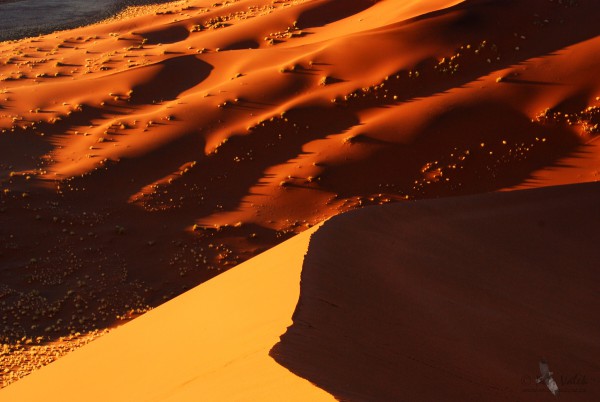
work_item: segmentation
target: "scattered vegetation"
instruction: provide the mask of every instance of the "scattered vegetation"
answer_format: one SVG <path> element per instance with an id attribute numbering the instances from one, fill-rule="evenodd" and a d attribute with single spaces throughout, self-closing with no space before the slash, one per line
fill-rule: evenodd
<path id="1" fill-rule="evenodd" d="M 584 109 L 576 112 L 568 113 L 550 109 L 546 109 L 537 115 L 534 120 L 543 124 L 565 124 L 569 126 L 575 126 L 580 127 L 584 134 L 600 134 L 600 106 L 589 106 Z"/>

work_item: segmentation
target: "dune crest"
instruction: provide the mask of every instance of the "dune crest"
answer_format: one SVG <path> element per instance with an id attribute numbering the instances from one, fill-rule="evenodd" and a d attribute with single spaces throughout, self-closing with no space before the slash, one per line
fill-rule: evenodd
<path id="1" fill-rule="evenodd" d="M 168 302 L 157 309 L 115 330 L 83 348 L 64 357 L 43 369 L 0 391 L 0 401 L 116 401 L 237 401 L 244 400 L 277 401 L 335 401 L 333 397 L 293 374 L 269 357 L 268 352 L 291 322 L 290 318 L 298 299 L 300 274 L 303 258 L 315 227 L 292 239 Z"/>
<path id="2" fill-rule="evenodd" d="M 270 353 L 279 363 L 344 401 L 440 400 L 453 401 L 535 401 L 553 397 L 543 383 L 536 386 L 537 362 L 545 357 L 552 362 L 564 398 L 574 395 L 588 401 L 599 399 L 600 391 L 597 386 L 600 352 L 596 340 L 600 335 L 597 314 L 600 304 L 597 295 L 600 274 L 597 268 L 600 252 L 596 246 L 600 240 L 597 228 L 600 183 L 497 194 L 490 194 L 366 208 L 331 218 L 314 234 L 303 266 L 300 298 L 293 317 L 294 323 Z"/>
<path id="3" fill-rule="evenodd" d="M 371 207 L 343 214 L 305 232 L 203 284 L 1 391 L 0 401 L 30 400 L 67 401 L 228 401 L 232 400 L 291 401 L 388 401 L 393 400 L 504 401 L 512 399 L 536 401 L 547 392 L 544 384 L 536 385 L 538 359 L 545 358 L 552 362 L 561 393 L 593 400 L 600 394 L 595 382 L 598 371 L 597 285 L 600 281 L 597 266 L 599 183 L 593 183 L 506 193 L 489 194 Z"/>

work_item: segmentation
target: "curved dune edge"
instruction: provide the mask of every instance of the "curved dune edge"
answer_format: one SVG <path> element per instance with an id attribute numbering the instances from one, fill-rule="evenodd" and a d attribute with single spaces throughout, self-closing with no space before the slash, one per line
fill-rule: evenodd
<path id="1" fill-rule="evenodd" d="M 267 353 L 291 323 L 291 316 L 299 297 L 299 281 L 303 258 L 308 246 L 310 236 L 319 227 L 315 227 L 207 282 L 99 339 L 0 391 L 0 401 L 177 401 L 236 401 L 245 400 L 268 401 L 334 401 L 333 397 L 276 363 Z"/>
<path id="2" fill-rule="evenodd" d="M 228 271 L 0 391 L 0 401 L 253 401 L 319 401 L 323 400 L 390 401 L 403 397 L 411 401 L 539 400 L 545 390 L 533 384 L 539 358 L 548 358 L 563 391 L 594 400 L 600 396 L 600 389 L 592 382 L 582 386 L 560 382 L 577 374 L 592 379 L 599 373 L 600 350 L 595 346 L 600 332 L 596 313 L 600 304 L 595 292 L 600 284 L 598 234 L 600 183 L 585 184 L 371 207 L 337 216 Z"/>
<path id="3" fill-rule="evenodd" d="M 292 325 L 271 353 L 278 362 L 344 401 L 540 401 L 554 398 L 543 385 L 535 384 L 540 359 L 547 358 L 565 400 L 599 400 L 600 352 L 597 341 L 600 337 L 598 288 L 600 284 L 599 260 L 600 183 L 594 183 L 514 192 L 435 200 L 368 208 L 337 216 L 325 223 L 313 236 L 303 267 L 301 294 Z"/>

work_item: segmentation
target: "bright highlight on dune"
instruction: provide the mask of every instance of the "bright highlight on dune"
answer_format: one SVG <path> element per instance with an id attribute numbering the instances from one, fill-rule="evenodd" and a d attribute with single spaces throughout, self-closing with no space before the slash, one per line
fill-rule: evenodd
<path id="1" fill-rule="evenodd" d="M 308 242 L 307 232 L 332 217 L 349 212 L 348 220 L 358 219 L 352 211 L 368 207 L 426 205 L 422 200 L 463 196 L 592 182 L 600 177 L 600 78 L 599 6 L 595 0 L 453 0 L 230 0 L 224 1 L 184 0 L 161 4 L 137 4 L 93 25 L 0 43 L 0 388 L 0 399 L 12 392 L 37 392 L 27 381 L 49 381 L 63 370 L 77 370 L 82 388 L 94 371 L 76 356 L 110 357 L 106 344 L 123 351 L 125 334 L 147 324 L 165 331 L 180 325 L 179 337 L 204 336 L 202 321 L 229 326 L 246 324 L 247 337 L 230 336 L 232 359 L 243 359 L 245 366 L 224 368 L 225 343 L 196 350 L 213 357 L 169 370 L 169 379 L 145 390 L 141 379 L 128 384 L 131 398 L 177 398 L 170 388 L 185 377 L 203 376 L 213 369 L 215 378 L 199 381 L 221 400 L 263 400 L 286 394 L 293 395 L 354 400 L 396 400 L 398 389 L 384 384 L 371 360 L 359 360 L 373 377 L 333 356 L 326 370 L 340 371 L 340 377 L 323 379 L 314 359 L 298 364 L 296 347 L 315 352 L 318 360 L 336 347 L 299 329 L 296 318 L 307 312 L 292 283 L 300 271 L 273 268 L 290 265 L 285 251 L 273 252 L 272 270 L 259 267 L 250 289 L 234 290 L 233 278 L 253 275 L 239 264 L 256 264 L 256 258 L 284 241 Z M 510 365 L 519 366 L 519 375 L 530 375 L 516 351 L 510 364 L 498 361 L 495 397 L 484 390 L 487 379 L 471 377 L 462 366 L 447 366 L 484 387 L 476 391 L 460 381 L 443 385 L 459 400 L 533 399 L 538 393 L 525 394 L 507 373 Z M 579 321 L 570 332 L 556 335 L 564 342 L 531 355 L 533 369 L 542 358 L 550 361 L 560 390 L 560 373 L 579 370 L 592 379 L 599 370 L 580 356 L 595 351 L 568 348 L 564 341 L 595 334 L 592 321 Z M 413 235 L 398 238 L 383 236 L 380 252 L 365 248 L 364 256 L 406 249 Z M 561 226 L 547 244 L 548 250 L 570 250 L 573 232 Z M 595 187 L 566 187 L 555 193 L 577 210 L 582 190 L 593 194 Z M 495 272 L 481 278 L 486 288 L 470 296 L 481 303 L 496 296 Z M 440 373 L 415 370 L 410 400 L 431 400 L 415 386 Z M 586 272 L 587 284 L 556 270 L 566 286 L 586 292 L 598 277 Z M 202 308 L 204 319 L 162 322 L 168 308 L 175 314 Z M 358 259 L 329 255 L 321 269 L 340 269 Z M 414 245 L 414 253 L 444 253 L 443 243 Z M 135 373 L 153 369 L 131 355 L 124 367 Z M 477 196 L 463 205 L 486 216 L 491 213 Z M 244 294 L 255 291 L 279 296 L 244 304 Z M 439 325 L 439 317 L 417 308 L 424 325 Z M 416 305 L 424 302 L 422 294 L 407 288 L 402 296 Z M 471 294 L 460 281 L 447 290 L 459 298 Z M 189 294 L 204 298 L 184 305 L 174 298 L 194 288 Z M 555 201 L 531 196 L 541 213 Z M 488 312 L 493 315 L 512 311 L 510 306 L 492 304 Z M 404 224 L 393 213 L 380 230 Z M 236 297 L 221 305 L 213 288 Z M 231 384 L 231 378 L 251 372 L 255 379 Z M 233 313 L 237 305 L 253 310 L 243 319 Z M 327 227 L 315 233 L 307 254 L 321 246 L 315 240 Z M 346 329 L 348 340 L 357 341 L 360 330 Z M 325 286 L 320 297 L 330 301 L 332 289 Z M 410 327 L 395 334 L 418 336 Z M 275 287 L 277 274 L 290 283 Z M 142 342 L 130 353 L 147 353 Z M 452 265 L 436 256 L 439 269 Z M 346 311 L 358 313 L 359 306 L 350 303 Z M 25 7 L 28 0 L 19 0 L 10 7 Z M 598 391 L 587 386 L 584 399 Z M 465 345 L 478 344 L 452 334 Z M 369 388 L 382 383 L 382 395 Z M 304 257 L 290 252 L 298 265 Z M 30 379 L 22 378 L 49 364 Z M 578 306 L 566 303 L 565 314 Z M 264 321 L 273 312 L 272 324 Z"/>
<path id="2" fill-rule="evenodd" d="M 0 392 L 0 400 L 95 401 L 189 400 L 220 401 L 258 400 L 263 401 L 335 401 L 333 397 L 276 363 L 268 354 L 288 325 L 292 324 L 291 317 L 299 297 L 300 272 L 312 229 L 286 242 L 286 247 L 275 248 L 171 301 L 47 367 L 43 375 L 28 377 Z"/>

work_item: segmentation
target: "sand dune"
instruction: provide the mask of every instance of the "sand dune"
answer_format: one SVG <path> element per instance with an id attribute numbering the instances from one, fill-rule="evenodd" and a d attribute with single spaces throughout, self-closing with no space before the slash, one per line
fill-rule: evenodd
<path id="1" fill-rule="evenodd" d="M 600 283 L 598 233 L 600 185 L 596 183 L 507 193 L 443 199 L 369 208 L 341 215 L 330 220 L 313 235 L 302 273 L 302 290 L 292 325 L 272 352 L 275 359 L 290 370 L 343 400 L 354 401 L 437 401 L 540 401 L 554 398 L 544 385 L 535 384 L 539 360 L 544 358 L 551 362 L 563 399 L 592 401 L 599 398 L 600 351 L 596 340 L 600 334 L 597 290 Z"/>
<path id="2" fill-rule="evenodd" d="M 562 1 L 534 0 L 497 1 L 251 0 L 216 2 L 190 0 L 126 12 L 123 16 L 94 25 L 33 38 L 0 43 L 0 339 L 11 352 L 3 355 L 0 385 L 6 385 L 72 348 L 65 344 L 59 353 L 53 347 L 116 327 L 228 269 L 337 214 L 364 206 L 411 200 L 594 181 L 598 179 L 600 104 L 598 4 L 595 0 Z"/>
<path id="3" fill-rule="evenodd" d="M 239 401 L 247 400 L 266 401 L 335 401 L 333 397 L 301 378 L 297 377 L 269 357 L 269 350 L 291 322 L 291 316 L 298 299 L 300 274 L 304 255 L 314 228 L 288 241 L 281 247 L 277 247 L 186 293 L 56 362 L 0 392 L 0 401 L 136 401 Z"/>
<path id="4" fill-rule="evenodd" d="M 546 357 L 552 365 L 564 399 L 593 401 L 600 395 L 595 379 L 600 372 L 597 311 L 600 306 L 596 292 L 600 283 L 597 227 L 600 184 L 582 185 L 416 202 L 366 208 L 338 216 L 207 282 L 1 391 L 0 401 L 150 401 L 296 401 L 343 400 L 352 401 L 431 400 L 464 401 L 539 401 L 553 398 L 543 385 L 535 385 L 538 359 Z"/>

